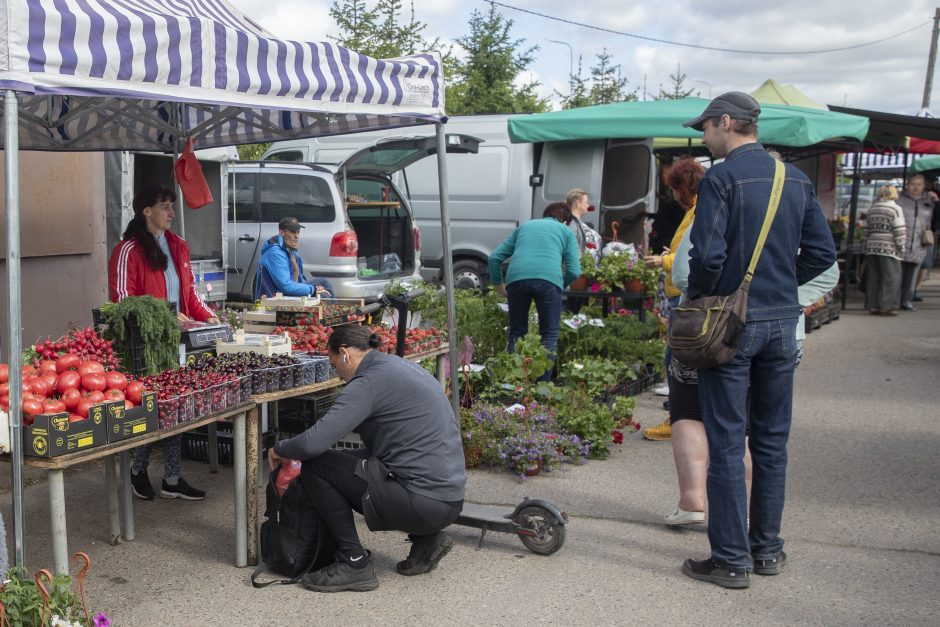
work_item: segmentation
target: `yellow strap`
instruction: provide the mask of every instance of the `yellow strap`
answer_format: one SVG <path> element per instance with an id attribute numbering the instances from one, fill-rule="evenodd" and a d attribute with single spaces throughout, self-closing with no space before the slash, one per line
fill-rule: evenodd
<path id="1" fill-rule="evenodd" d="M 781 198 L 785 177 L 785 166 L 783 162 L 775 159 L 775 174 L 770 198 L 767 211 L 762 226 L 746 275 L 745 279 L 750 280 L 753 276 L 754 272 L 773 221 Z"/>

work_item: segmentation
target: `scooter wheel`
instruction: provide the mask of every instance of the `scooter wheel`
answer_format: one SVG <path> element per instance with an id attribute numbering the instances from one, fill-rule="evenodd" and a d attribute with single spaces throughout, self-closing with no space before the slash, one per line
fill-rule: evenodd
<path id="1" fill-rule="evenodd" d="M 521 541 L 531 552 L 542 555 L 549 555 L 560 549 L 564 543 L 566 534 L 565 525 L 560 522 L 547 510 L 539 506 L 532 506 L 523 507 L 516 519 L 517 523 L 522 527 L 536 532 L 536 536 L 519 535 Z"/>

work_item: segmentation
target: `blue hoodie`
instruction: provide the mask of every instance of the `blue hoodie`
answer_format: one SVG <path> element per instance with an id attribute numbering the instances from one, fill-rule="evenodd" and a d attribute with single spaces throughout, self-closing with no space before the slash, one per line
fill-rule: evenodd
<path id="1" fill-rule="evenodd" d="M 303 261 L 297 250 L 290 249 L 286 246 L 282 237 L 278 235 L 271 238 L 263 245 L 255 279 L 253 299 L 257 300 L 263 296 L 272 296 L 278 292 L 288 296 L 306 296 L 315 294 L 315 287 L 303 280 Z M 293 257 L 300 271 L 299 281 L 293 280 L 291 273 L 291 257 Z"/>

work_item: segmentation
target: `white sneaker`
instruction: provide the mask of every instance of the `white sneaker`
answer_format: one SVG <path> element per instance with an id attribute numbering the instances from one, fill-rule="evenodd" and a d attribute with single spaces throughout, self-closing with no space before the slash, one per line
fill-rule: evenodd
<path id="1" fill-rule="evenodd" d="M 658 388 L 654 389 L 654 394 L 660 396 L 667 396 L 668 398 L 669 393 L 669 389 L 668 385 L 665 385 Z"/>
<path id="2" fill-rule="evenodd" d="M 681 525 L 700 524 L 704 522 L 705 518 L 705 513 L 700 511 L 687 511 L 677 507 L 674 511 L 664 517 L 664 520 L 667 525 Z"/>

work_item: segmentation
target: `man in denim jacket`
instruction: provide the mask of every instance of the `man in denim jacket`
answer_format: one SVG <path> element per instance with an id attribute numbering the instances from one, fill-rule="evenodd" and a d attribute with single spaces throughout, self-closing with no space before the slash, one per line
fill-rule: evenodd
<path id="1" fill-rule="evenodd" d="M 779 533 L 784 502 L 788 436 L 791 422 L 793 375 L 797 353 L 794 329 L 801 312 L 796 289 L 831 267 L 836 259 L 833 241 L 810 180 L 796 168 L 788 165 L 781 200 L 750 286 L 746 324 L 739 341 L 737 356 L 728 364 L 699 371 L 701 409 L 709 446 L 707 493 L 709 508 L 708 533 L 712 556 L 706 560 L 686 560 L 682 570 L 691 577 L 731 588 L 748 588 L 751 571 L 763 575 L 778 575 L 786 559 Z M 730 295 L 738 288 L 748 267 L 768 205 L 776 163 L 757 140 L 758 103 L 745 93 L 731 91 L 714 99 L 699 117 L 683 124 L 704 132 L 703 140 L 713 156 L 725 160 L 709 169 L 700 185 L 696 215 L 690 234 L 691 245 L 688 296 Z M 753 463 L 749 529 L 743 462 L 749 386 L 751 390 L 750 447 Z"/>

